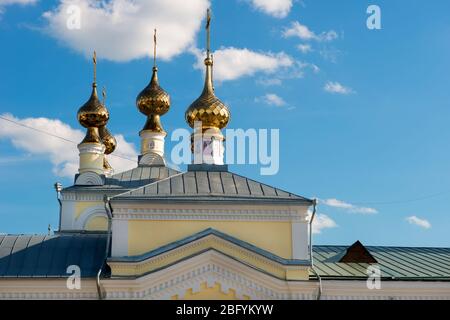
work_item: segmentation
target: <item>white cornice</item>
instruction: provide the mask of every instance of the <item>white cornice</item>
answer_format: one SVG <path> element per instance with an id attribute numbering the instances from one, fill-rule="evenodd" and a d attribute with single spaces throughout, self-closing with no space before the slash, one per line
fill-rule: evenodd
<path id="1" fill-rule="evenodd" d="M 114 279 L 101 281 L 108 293 L 108 298 L 117 299 L 169 299 L 175 295 L 183 297 L 187 290 L 192 288 L 194 292 L 198 291 L 201 283 L 207 282 L 208 288 L 219 282 L 222 292 L 227 293 L 230 288 L 235 290 L 238 298 L 245 295 L 253 299 L 316 299 L 318 292 L 318 282 L 313 280 L 305 281 L 286 281 L 275 278 L 214 251 L 209 251 L 200 255 L 176 264 L 167 268 L 136 279 Z M 382 281 L 381 290 L 371 290 L 367 288 L 366 281 L 323 280 L 323 288 L 322 299 L 326 300 L 333 299 L 347 300 L 360 299 L 368 300 L 373 299 L 389 300 L 394 299 L 450 299 L 450 282 L 396 281 Z"/>
<path id="2" fill-rule="evenodd" d="M 143 207 L 135 208 L 118 208 L 114 209 L 114 219 L 123 220 L 209 220 L 229 220 L 252 221 L 281 221 L 289 222 L 294 221 L 303 222 L 307 222 L 306 216 L 295 210 L 290 210 L 264 209 L 260 208 L 252 209 L 226 208 L 221 209 L 213 208 L 207 208 L 203 209 L 197 208 L 141 208 Z"/>

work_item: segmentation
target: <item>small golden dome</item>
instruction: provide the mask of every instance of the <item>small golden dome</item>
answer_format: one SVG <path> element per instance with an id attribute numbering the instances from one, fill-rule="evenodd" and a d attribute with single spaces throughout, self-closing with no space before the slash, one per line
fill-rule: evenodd
<path id="1" fill-rule="evenodd" d="M 185 114 L 185 118 L 190 127 L 194 129 L 194 121 L 202 121 L 202 128 L 215 128 L 222 129 L 227 126 L 231 116 L 228 107 L 215 96 L 212 81 L 212 69 L 213 63 L 212 59 L 209 57 L 205 59 L 206 70 L 205 85 L 202 93 L 199 98 L 190 105 Z"/>
<path id="2" fill-rule="evenodd" d="M 114 137 L 106 127 L 107 126 L 103 126 L 99 128 L 99 135 L 102 142 L 105 146 L 105 154 L 111 154 L 116 149 L 117 143 L 116 139 Z"/>
<path id="3" fill-rule="evenodd" d="M 98 98 L 96 86 L 96 83 L 93 83 L 93 89 L 91 95 L 89 99 L 79 110 L 77 115 L 79 123 L 85 128 L 89 128 L 93 127 L 98 128 L 106 125 L 109 119 L 109 113 L 105 106 L 102 104 Z"/>
<path id="4" fill-rule="evenodd" d="M 162 89 L 159 84 L 157 73 L 158 70 L 157 67 L 153 67 L 153 74 L 150 82 L 146 88 L 139 94 L 136 100 L 136 104 L 140 112 L 148 116 L 152 114 L 157 115 L 162 115 L 168 112 L 170 105 L 170 98 L 169 94 Z"/>

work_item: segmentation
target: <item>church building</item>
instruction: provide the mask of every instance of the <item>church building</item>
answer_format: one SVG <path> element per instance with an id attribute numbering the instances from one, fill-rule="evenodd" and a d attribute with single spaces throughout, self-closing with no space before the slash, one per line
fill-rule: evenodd
<path id="1" fill-rule="evenodd" d="M 316 211 L 316 201 L 232 172 L 224 161 L 224 136 L 222 131 L 230 121 L 230 110 L 216 95 L 213 83 L 213 59 L 210 49 L 210 16 L 208 11 L 206 26 L 207 40 L 204 86 L 200 95 L 185 111 L 185 121 L 192 129 L 192 162 L 184 173 L 167 166 L 165 151 L 165 133 L 163 117 L 170 109 L 170 95 L 160 87 L 156 62 L 156 39 L 153 71 L 150 82 L 138 95 L 136 101 L 137 108 L 147 119 L 139 134 L 141 141 L 140 155 L 134 169 L 116 173 L 107 160 L 118 144 L 107 128 L 110 115 L 104 100 L 97 93 L 96 67 L 97 61 L 94 53 L 94 78 L 90 98 L 78 111 L 78 121 L 86 130 L 86 135 L 79 145 L 79 169 L 72 186 L 56 185 L 60 206 L 58 231 L 47 235 L 0 235 L 0 299 L 293 299 L 450 299 L 450 248 L 387 247 L 365 246 L 356 239 L 353 245 L 312 245 L 312 225 Z"/>

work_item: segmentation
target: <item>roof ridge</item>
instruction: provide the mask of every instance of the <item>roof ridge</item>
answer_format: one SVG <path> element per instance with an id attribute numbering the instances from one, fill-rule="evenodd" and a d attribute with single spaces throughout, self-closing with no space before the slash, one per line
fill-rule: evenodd
<path id="1" fill-rule="evenodd" d="M 394 246 L 376 245 L 365 245 L 366 248 L 391 248 L 391 249 L 395 248 L 408 249 L 408 248 L 413 249 L 443 249 L 450 250 L 450 247 L 437 247 L 417 246 Z M 343 247 L 347 248 L 351 246 L 352 245 L 345 245 L 331 244 L 333 245 L 325 244 L 320 244 L 316 245 L 313 245 L 313 249 L 315 247 Z"/>
<path id="2" fill-rule="evenodd" d="M 246 179 L 247 186 L 249 187 L 248 184 L 249 179 L 250 181 L 255 182 L 261 185 L 262 185 L 275 189 L 275 191 L 278 196 L 278 194 L 276 190 L 279 190 L 290 195 L 312 202 L 312 200 L 310 199 L 299 195 L 282 189 L 280 188 L 269 185 L 269 184 L 258 181 L 251 178 L 246 177 L 236 173 L 229 171 L 232 175 L 235 175 L 240 177 Z M 250 191 L 250 188 L 249 189 Z M 263 193 L 264 195 L 264 192 Z"/>
<path id="3" fill-rule="evenodd" d="M 184 174 L 184 172 L 180 172 L 176 174 L 159 180 L 154 181 L 150 183 L 139 187 L 134 189 L 127 190 L 127 191 L 120 194 L 115 195 L 109 198 L 112 199 L 113 199 L 117 197 L 122 196 L 127 194 L 138 190 L 143 189 L 148 186 L 164 181 L 169 180 L 174 177 L 180 175 Z"/>

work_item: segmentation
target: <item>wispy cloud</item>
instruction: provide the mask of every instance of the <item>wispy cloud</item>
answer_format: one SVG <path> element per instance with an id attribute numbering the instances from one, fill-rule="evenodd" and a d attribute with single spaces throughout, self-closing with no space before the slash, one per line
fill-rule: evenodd
<path id="1" fill-rule="evenodd" d="M 86 56 L 90 57 L 95 48 L 99 57 L 114 61 L 124 62 L 152 55 L 153 28 L 158 28 L 158 57 L 162 59 L 170 59 L 188 50 L 193 44 L 197 33 L 200 29 L 206 10 L 211 2 L 207 0 L 136 0 L 132 1 L 118 0 L 103 1 L 83 0 L 60 0 L 58 6 L 54 9 L 43 14 L 48 23 L 45 31 L 65 45 Z M 72 30 L 67 27 L 68 9 L 72 5 L 78 6 L 82 12 L 80 29 Z"/>
<path id="2" fill-rule="evenodd" d="M 278 78 L 261 78 L 256 80 L 256 83 L 261 85 L 264 86 L 278 86 L 282 84 L 282 80 Z"/>
<path id="3" fill-rule="evenodd" d="M 327 206 L 342 209 L 346 211 L 351 213 L 366 214 L 375 214 L 379 212 L 376 209 L 368 207 L 357 206 L 337 199 L 332 198 L 330 199 L 320 200 L 321 203 Z"/>
<path id="4" fill-rule="evenodd" d="M 271 74 L 295 67 L 295 60 L 291 57 L 283 52 L 276 53 L 264 52 L 256 52 L 245 48 L 241 49 L 232 47 L 223 47 L 213 52 L 214 60 L 214 78 L 220 81 L 225 81 L 234 80 L 246 76 L 251 76 L 257 73 Z M 191 49 L 191 51 L 197 58 L 195 69 L 204 70 L 204 54 L 198 49 Z"/>
<path id="5" fill-rule="evenodd" d="M 291 9 L 293 4 L 293 0 L 247 0 L 255 9 L 277 18 L 282 18 L 286 17 L 289 13 Z"/>
<path id="6" fill-rule="evenodd" d="M 12 5 L 15 4 L 24 5 L 33 4 L 37 2 L 39 0 L 0 0 L 0 6 Z"/>
<path id="7" fill-rule="evenodd" d="M 29 154 L 23 154 L 25 155 L 13 156 L 0 156 L 0 166 L 4 165 L 8 165 L 20 163 L 21 162 L 33 160 L 32 156 Z"/>
<path id="8" fill-rule="evenodd" d="M 312 233 L 314 234 L 318 234 L 322 233 L 323 230 L 338 227 L 337 223 L 331 218 L 327 215 L 323 214 L 316 214 L 316 215 L 312 224 Z M 308 213 L 309 217 L 308 219 L 311 219 L 312 214 L 313 213 L 309 211 Z"/>
<path id="9" fill-rule="evenodd" d="M 276 94 L 272 93 L 268 93 L 261 97 L 256 98 L 255 101 L 264 103 L 268 105 L 279 107 L 282 107 L 287 105 L 286 101 L 281 97 Z"/>
<path id="10" fill-rule="evenodd" d="M 341 55 L 342 57 L 342 51 L 336 48 L 332 47 L 324 46 L 324 47 L 320 49 L 319 53 L 321 57 L 325 60 L 333 63 L 337 63 L 337 62 Z"/>
<path id="11" fill-rule="evenodd" d="M 84 132 L 78 129 L 74 129 L 57 119 L 39 118 L 31 118 L 19 119 L 10 114 L 2 114 L 1 116 L 14 121 L 25 126 L 21 126 L 2 120 L 0 127 L 0 139 L 8 139 L 18 149 L 33 155 L 40 155 L 47 158 L 53 165 L 53 171 L 55 175 L 65 177 L 72 177 L 77 172 L 79 159 L 77 145 L 84 137 Z M 135 167 L 137 160 L 137 152 L 133 144 L 126 141 L 122 135 L 115 135 L 117 142 L 117 150 L 110 156 L 108 160 L 114 169 L 118 172 Z M 54 133 L 66 140 L 32 130 L 26 127 L 31 127 L 43 132 Z M 136 159 L 136 162 L 128 160 L 129 159 Z"/>
<path id="12" fill-rule="evenodd" d="M 410 223 L 425 229 L 430 229 L 431 227 L 431 223 L 427 220 L 426 219 L 422 219 L 416 216 L 410 216 L 406 218 L 406 221 Z"/>
<path id="13" fill-rule="evenodd" d="M 293 21 L 289 27 L 284 28 L 282 34 L 285 38 L 296 37 L 304 41 L 309 41 L 313 40 L 321 42 L 327 42 L 332 41 L 338 38 L 337 32 L 333 30 L 328 31 L 317 34 L 314 31 L 310 30 L 308 26 L 304 25 L 297 21 Z"/>
<path id="14" fill-rule="evenodd" d="M 325 84 L 324 89 L 327 92 L 335 94 L 339 94 L 346 95 L 354 93 L 354 90 L 339 83 L 340 82 L 334 82 L 330 81 Z"/>
<path id="15" fill-rule="evenodd" d="M 4 11 L 6 6 L 13 5 L 22 5 L 22 6 L 26 5 L 30 5 L 34 4 L 38 2 L 38 0 L 0 0 L 0 16 Z"/>
<path id="16" fill-rule="evenodd" d="M 299 44 L 298 46 L 297 44 L 297 49 L 301 52 L 305 54 L 311 52 L 312 52 L 312 46 L 309 44 Z"/>

